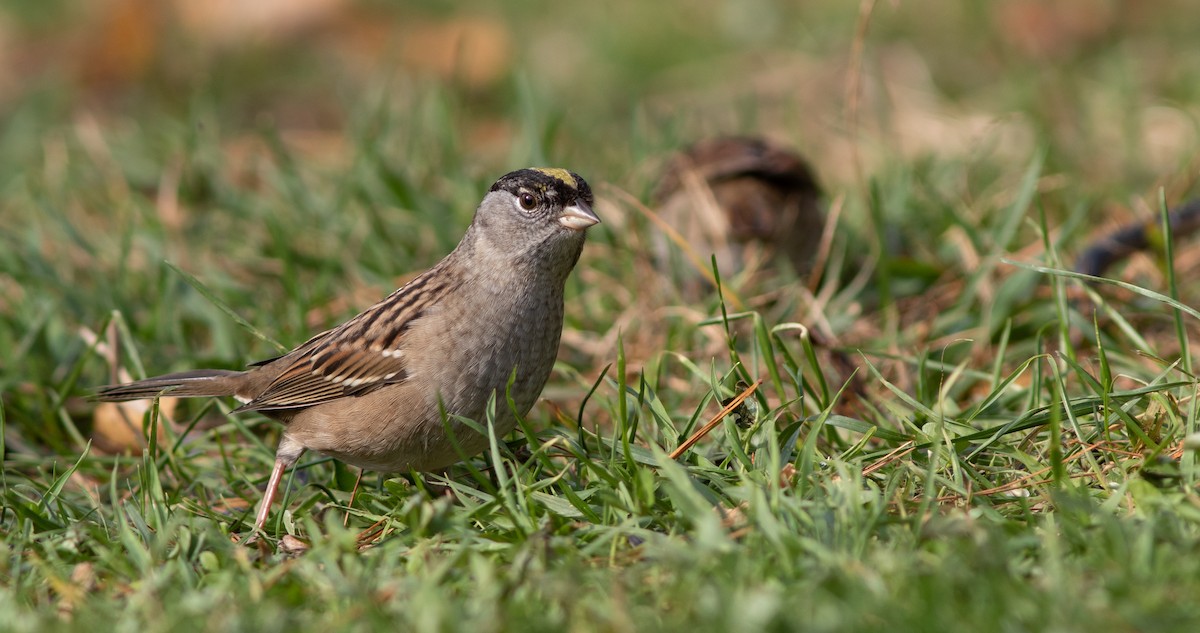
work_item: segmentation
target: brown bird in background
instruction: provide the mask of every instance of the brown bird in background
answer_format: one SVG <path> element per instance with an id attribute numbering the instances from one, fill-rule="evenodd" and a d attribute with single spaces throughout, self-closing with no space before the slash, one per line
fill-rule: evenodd
<path id="1" fill-rule="evenodd" d="M 747 137 L 721 137 L 697 142 L 670 159 L 653 196 L 660 217 L 676 229 L 694 252 L 707 264 L 714 253 L 722 276 L 727 279 L 743 271 L 752 271 L 767 264 L 780 255 L 785 256 L 798 274 L 808 273 L 813 264 L 813 256 L 820 242 L 825 222 L 820 189 L 806 161 L 795 152 L 763 139 Z M 657 248 L 660 260 L 671 261 L 670 248 L 664 241 Z"/>

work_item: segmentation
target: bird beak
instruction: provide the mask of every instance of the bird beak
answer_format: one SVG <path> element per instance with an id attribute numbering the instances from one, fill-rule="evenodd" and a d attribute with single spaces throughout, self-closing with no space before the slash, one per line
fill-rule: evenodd
<path id="1" fill-rule="evenodd" d="M 591 226 L 600 222 L 600 220 L 593 212 L 587 204 L 582 201 L 564 208 L 558 220 L 560 224 L 569 229 L 577 231 L 581 231 Z"/>

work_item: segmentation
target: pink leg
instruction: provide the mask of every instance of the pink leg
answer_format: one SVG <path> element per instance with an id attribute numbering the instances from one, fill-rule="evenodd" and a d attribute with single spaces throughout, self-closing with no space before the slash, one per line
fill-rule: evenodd
<path id="1" fill-rule="evenodd" d="M 264 528 L 284 474 L 287 468 L 295 464 L 305 449 L 299 444 L 285 435 L 282 439 L 277 449 L 276 458 L 264 495 L 262 502 L 257 514 L 255 524 L 255 534 L 263 533 Z"/>
<path id="2" fill-rule="evenodd" d="M 281 459 L 277 458 L 274 465 L 261 505 L 258 511 L 255 523 L 255 533 L 262 532 L 269 515 L 271 505 L 273 504 L 283 475 L 288 465 Z"/>

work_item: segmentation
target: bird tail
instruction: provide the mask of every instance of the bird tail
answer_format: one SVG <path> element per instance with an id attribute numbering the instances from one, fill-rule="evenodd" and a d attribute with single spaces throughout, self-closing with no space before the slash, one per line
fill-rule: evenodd
<path id="1" fill-rule="evenodd" d="M 123 384 L 105 386 L 98 388 L 94 398 L 104 401 L 122 401 L 154 398 L 159 396 L 184 397 L 229 396 L 234 394 L 236 382 L 234 378 L 245 372 L 225 370 L 208 369 L 174 373 Z"/>

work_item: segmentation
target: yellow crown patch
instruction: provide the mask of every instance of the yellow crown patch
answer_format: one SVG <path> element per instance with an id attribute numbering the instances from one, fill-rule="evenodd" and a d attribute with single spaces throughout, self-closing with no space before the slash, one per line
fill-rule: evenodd
<path id="1" fill-rule="evenodd" d="M 534 171 L 537 171 L 560 180 L 569 186 L 574 189 L 578 189 L 578 183 L 572 174 L 567 170 L 560 168 L 533 168 Z"/>

